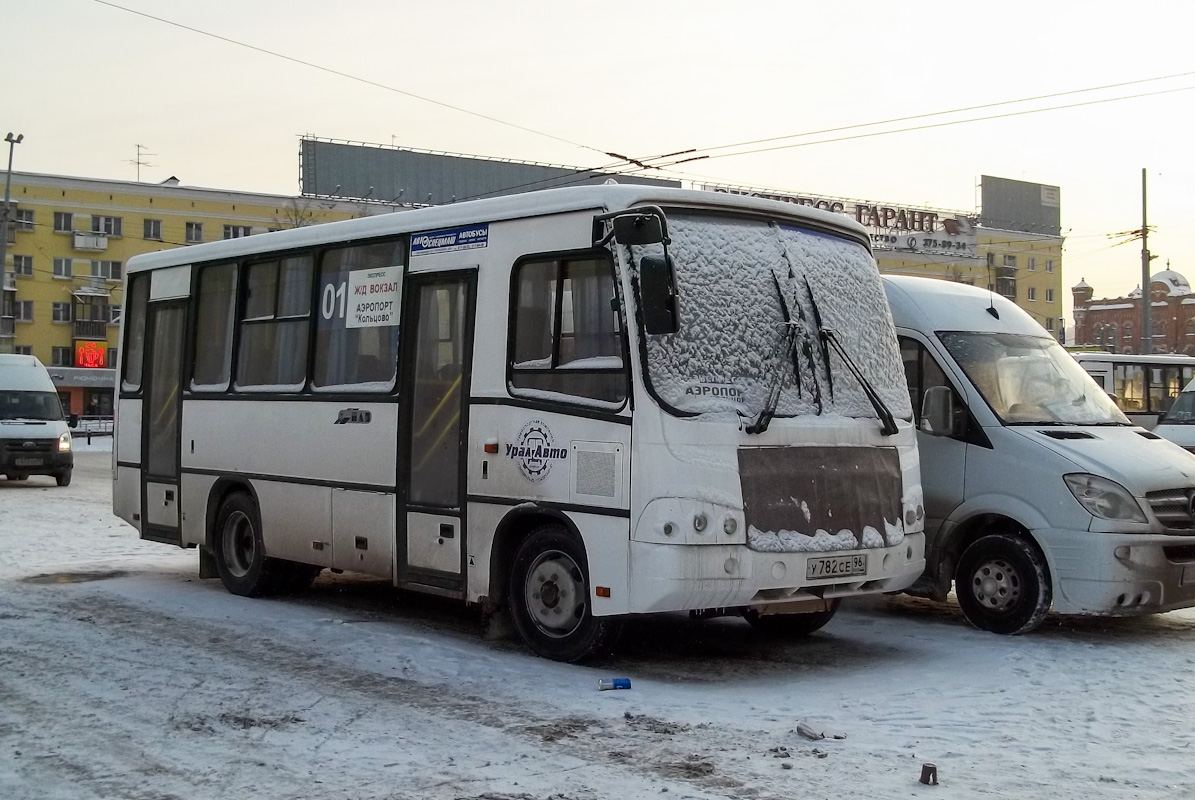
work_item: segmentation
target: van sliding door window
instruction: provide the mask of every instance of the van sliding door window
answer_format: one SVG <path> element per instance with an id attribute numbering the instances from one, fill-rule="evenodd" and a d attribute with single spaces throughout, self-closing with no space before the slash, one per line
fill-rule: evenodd
<path id="1" fill-rule="evenodd" d="M 516 266 L 513 292 L 513 334 L 510 344 L 508 389 L 512 396 L 588 404 L 621 405 L 626 396 L 627 375 L 623 357 L 622 329 L 615 299 L 613 264 L 604 259 L 582 258 L 527 261 Z"/>

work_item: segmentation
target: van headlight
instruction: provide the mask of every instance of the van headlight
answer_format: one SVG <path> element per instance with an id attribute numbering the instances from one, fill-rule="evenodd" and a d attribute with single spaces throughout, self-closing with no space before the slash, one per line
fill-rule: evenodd
<path id="1" fill-rule="evenodd" d="M 1144 524 L 1148 521 L 1137 500 L 1121 485 L 1111 480 L 1090 474 L 1064 474 L 1064 481 L 1078 502 L 1094 516 L 1106 520 L 1139 522 Z"/>
<path id="2" fill-rule="evenodd" d="M 69 432 L 65 432 L 60 435 L 58 445 L 58 450 L 62 452 L 71 450 L 72 444 L 71 434 Z"/>

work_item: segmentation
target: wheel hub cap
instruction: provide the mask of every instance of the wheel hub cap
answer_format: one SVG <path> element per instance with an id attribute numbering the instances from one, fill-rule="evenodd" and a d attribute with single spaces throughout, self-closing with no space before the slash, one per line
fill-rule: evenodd
<path id="1" fill-rule="evenodd" d="M 979 566 L 972 579 L 972 591 L 976 600 L 985 608 L 996 611 L 1006 611 L 1011 608 L 1020 600 L 1022 593 L 1022 581 L 1019 574 L 1010 563 L 1002 559 L 992 559 Z"/>
<path id="2" fill-rule="evenodd" d="M 526 606 L 532 619 L 541 631 L 553 637 L 562 638 L 572 633 L 580 625 L 584 615 L 587 592 L 581 571 L 573 559 L 565 553 L 558 551 L 548 551 L 536 558 L 528 572 L 526 584 Z"/>

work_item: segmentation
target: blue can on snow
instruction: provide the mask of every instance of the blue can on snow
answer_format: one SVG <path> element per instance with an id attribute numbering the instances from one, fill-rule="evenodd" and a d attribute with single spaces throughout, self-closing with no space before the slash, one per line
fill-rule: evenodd
<path id="1" fill-rule="evenodd" d="M 615 678 L 613 679 L 599 679 L 598 684 L 598 690 L 630 689 L 631 686 L 629 678 Z"/>

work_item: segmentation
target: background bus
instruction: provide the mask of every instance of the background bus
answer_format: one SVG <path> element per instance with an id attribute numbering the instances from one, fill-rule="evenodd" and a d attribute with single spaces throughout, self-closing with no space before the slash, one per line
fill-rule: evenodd
<path id="1" fill-rule="evenodd" d="M 258 595 L 304 588 L 324 567 L 383 576 L 402 587 L 508 611 L 527 645 L 546 657 L 574 661 L 600 648 L 623 615 L 678 610 L 742 614 L 761 627 L 808 633 L 829 621 L 841 597 L 903 589 L 924 569 L 923 510 L 911 412 L 890 317 L 865 230 L 838 215 L 753 198 L 626 185 L 559 190 L 417 210 L 212 243 L 136 257 L 127 264 L 114 466 L 114 508 L 147 539 L 201 549 L 201 574 L 219 577 L 234 594 Z"/>
<path id="2" fill-rule="evenodd" d="M 1071 353 L 1088 373 L 1092 375 L 1105 391 L 1113 396 L 1119 408 L 1135 423 L 1151 430 L 1170 408 L 1183 388 L 1195 377 L 1195 357 L 1174 354 L 1140 355 L 1082 351 Z"/>

